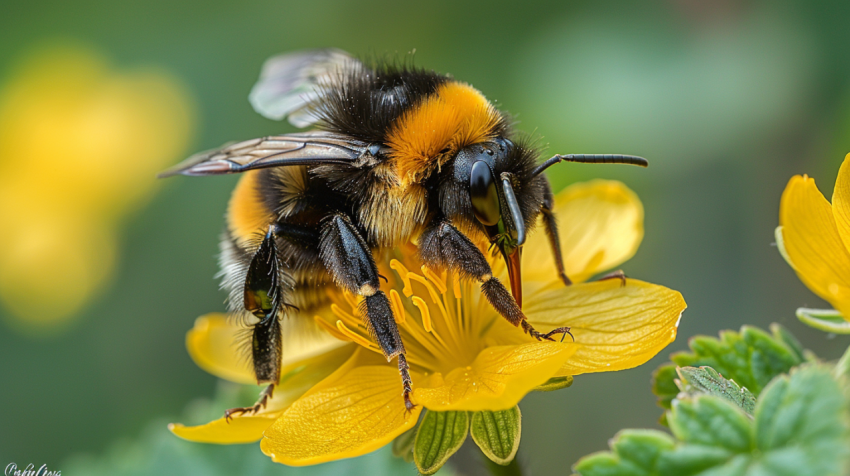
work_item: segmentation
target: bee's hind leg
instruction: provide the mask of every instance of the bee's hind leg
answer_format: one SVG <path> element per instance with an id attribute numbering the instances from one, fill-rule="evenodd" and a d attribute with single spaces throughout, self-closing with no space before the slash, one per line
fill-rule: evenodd
<path id="1" fill-rule="evenodd" d="M 243 295 L 245 310 L 250 312 L 260 320 L 251 326 L 251 359 L 255 376 L 259 384 L 270 384 L 261 392 L 259 400 L 253 406 L 229 409 L 225 413 L 225 419 L 229 422 L 232 415 L 253 414 L 265 408 L 274 391 L 275 385 L 279 380 L 282 351 L 282 332 L 279 320 L 284 316 L 285 310 L 291 306 L 284 301 L 284 282 L 286 277 L 278 256 L 275 228 L 271 227 L 253 256 L 246 274 Z"/>
<path id="2" fill-rule="evenodd" d="M 378 270 L 370 249 L 346 215 L 336 214 L 327 218 L 323 223 L 320 244 L 320 258 L 338 286 L 364 297 L 360 314 L 365 316 L 368 329 L 379 345 L 388 362 L 397 356 L 399 371 L 402 379 L 404 404 L 409 412 L 416 407 L 411 401 L 412 383 L 405 354 L 405 349 L 398 330 L 388 298 L 380 289 Z"/>
<path id="3" fill-rule="evenodd" d="M 252 334 L 252 358 L 255 375 L 259 384 L 266 383 L 270 384 L 260 393 L 258 401 L 252 406 L 229 409 L 225 413 L 225 418 L 228 422 L 233 415 L 254 414 L 265 408 L 274 391 L 276 383 L 279 381 L 282 338 L 279 316 L 280 311 L 276 310 L 261 321 L 253 325 Z M 280 305 L 286 307 L 285 302 Z"/>
<path id="4" fill-rule="evenodd" d="M 267 405 L 268 401 L 273 395 L 275 384 L 273 383 L 267 386 L 260 394 L 260 398 L 253 406 L 232 408 L 225 411 L 225 418 L 228 423 L 233 416 L 245 414 L 255 414 Z"/>

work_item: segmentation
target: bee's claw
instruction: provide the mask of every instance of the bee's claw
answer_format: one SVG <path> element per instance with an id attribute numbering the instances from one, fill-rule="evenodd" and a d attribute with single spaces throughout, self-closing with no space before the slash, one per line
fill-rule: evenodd
<path id="1" fill-rule="evenodd" d="M 560 327 L 544 334 L 536 330 L 527 320 L 523 320 L 522 325 L 523 331 L 539 341 L 546 340 L 555 342 L 555 339 L 551 336 L 558 334 L 562 335 L 560 342 L 563 342 L 566 335 L 569 334 L 574 342 L 576 340 L 570 331 L 571 327 Z"/>
<path id="2" fill-rule="evenodd" d="M 259 404 L 255 404 L 254 406 L 248 407 L 242 407 L 232 408 L 225 411 L 225 420 L 229 424 L 233 416 L 247 414 L 253 414 L 260 410 Z"/>
<path id="3" fill-rule="evenodd" d="M 267 406 L 268 400 L 273 394 L 275 384 L 270 384 L 261 394 L 260 399 L 253 406 L 247 407 L 238 407 L 229 409 L 225 411 L 225 420 L 229 424 L 233 416 L 247 414 L 252 415 L 258 412 Z"/>
<path id="4" fill-rule="evenodd" d="M 601 281 L 613 279 L 617 279 L 621 280 L 621 287 L 625 287 L 627 283 L 627 277 L 622 270 L 618 270 L 611 273 L 605 275 L 598 279 L 598 281 Z"/>
<path id="5" fill-rule="evenodd" d="M 415 404 L 411 401 L 410 395 L 410 392 L 405 391 L 403 397 L 404 395 L 404 401 L 406 410 L 405 411 L 407 415 L 419 406 Z"/>

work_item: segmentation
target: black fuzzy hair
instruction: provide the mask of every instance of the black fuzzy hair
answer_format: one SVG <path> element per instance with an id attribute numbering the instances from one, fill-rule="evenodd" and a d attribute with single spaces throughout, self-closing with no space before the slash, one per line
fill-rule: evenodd
<path id="1" fill-rule="evenodd" d="M 314 106 L 314 113 L 320 120 L 320 127 L 328 131 L 347 135 L 370 143 L 384 143 L 393 123 L 407 110 L 429 95 L 435 92 L 439 86 L 450 80 L 447 76 L 415 67 L 407 62 L 374 61 L 371 66 L 365 66 L 359 62 L 338 71 L 339 77 L 323 90 L 320 102 Z"/>
<path id="2" fill-rule="evenodd" d="M 514 175 L 515 179 L 512 184 L 527 230 L 531 230 L 536 223 L 536 219 L 541 209 L 545 188 L 545 184 L 532 174 L 536 167 L 540 153 L 537 140 L 530 135 L 520 134 L 512 139 L 513 145 L 505 158 L 497 158 L 494 164 L 494 171 L 497 178 L 504 172 L 508 172 Z"/>

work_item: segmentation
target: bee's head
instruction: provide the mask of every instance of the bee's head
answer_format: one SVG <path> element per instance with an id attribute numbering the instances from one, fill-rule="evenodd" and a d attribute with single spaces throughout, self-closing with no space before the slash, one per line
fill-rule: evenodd
<path id="1" fill-rule="evenodd" d="M 535 150 L 503 138 L 498 138 L 493 141 L 471 145 L 460 150 L 455 159 L 452 173 L 441 190 L 440 198 L 442 211 L 452 220 L 461 222 L 467 228 L 479 229 L 485 233 L 493 247 L 497 248 L 505 260 L 509 272 L 512 291 L 517 302 L 521 304 L 521 291 L 520 258 L 527 231 L 533 226 L 543 202 L 544 187 L 540 179 L 533 174 L 537 154 Z"/>

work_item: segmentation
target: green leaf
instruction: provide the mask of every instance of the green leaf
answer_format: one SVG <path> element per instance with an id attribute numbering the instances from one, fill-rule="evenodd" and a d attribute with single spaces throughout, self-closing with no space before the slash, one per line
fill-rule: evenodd
<path id="1" fill-rule="evenodd" d="M 816 475 L 841 474 L 850 447 L 847 440 L 846 403 L 842 390 L 833 377 L 830 368 L 823 366 L 811 366 L 775 380 L 767 389 L 756 410 L 755 437 L 757 447 L 764 455 L 762 466 L 775 474 Z"/>
<path id="2" fill-rule="evenodd" d="M 733 380 L 741 386 L 746 387 L 757 398 L 765 386 L 776 376 L 787 373 L 794 367 L 806 361 L 805 352 L 800 344 L 781 326 L 775 324 L 771 326 L 772 335 L 754 327 L 743 326 L 739 332 L 729 331 L 721 331 L 719 339 L 706 336 L 697 336 L 688 341 L 692 352 L 680 352 L 672 355 L 671 359 L 677 367 L 711 367 L 726 379 Z M 668 364 L 658 369 L 654 377 L 653 392 L 659 397 L 658 404 L 664 408 L 669 408 L 669 403 L 678 392 L 674 380 L 677 376 Z"/>
<path id="3" fill-rule="evenodd" d="M 706 395 L 702 395 L 695 398 L 674 401 L 674 408 L 668 419 L 672 433 L 679 439 L 691 443 L 724 450 L 730 454 L 735 453 L 742 453 L 748 451 L 752 445 L 752 421 L 738 407 L 722 398 Z"/>
<path id="4" fill-rule="evenodd" d="M 569 387 L 572 385 L 574 380 L 572 376 L 565 376 L 561 377 L 555 377 L 551 378 L 541 385 L 532 389 L 535 391 L 546 392 L 553 391 Z"/>
<path id="5" fill-rule="evenodd" d="M 794 369 L 789 376 L 776 377 L 764 390 L 757 403 L 752 420 L 737 406 L 718 396 L 706 394 L 674 400 L 668 419 L 673 438 L 661 432 L 630 430 L 621 431 L 611 443 L 611 451 L 593 454 L 581 459 L 573 469 L 582 476 L 837 476 L 843 475 L 850 455 L 850 434 L 848 424 L 848 405 L 840 384 L 833 377 L 831 367 L 813 364 Z"/>
<path id="6" fill-rule="evenodd" d="M 611 443 L 612 452 L 600 452 L 582 458 L 573 468 L 575 472 L 583 476 L 648 476 L 656 474 L 654 470 L 658 457 L 663 453 L 673 449 L 675 442 L 670 436 L 663 432 L 652 430 L 623 430 L 616 435 Z"/>
<path id="7" fill-rule="evenodd" d="M 756 401 L 755 397 L 748 389 L 740 387 L 734 380 L 728 380 L 719 375 L 715 370 L 709 367 L 685 367 L 676 369 L 681 380 L 677 380 L 682 391 L 693 396 L 697 393 L 703 393 L 718 396 L 736 405 L 750 415 L 754 412 Z"/>
<path id="8" fill-rule="evenodd" d="M 850 322 L 846 321 L 841 313 L 836 310 L 826 310 L 803 308 L 799 308 L 796 312 L 798 319 L 809 326 L 827 332 L 841 334 L 850 334 Z"/>
<path id="9" fill-rule="evenodd" d="M 467 411 L 448 411 L 444 412 L 432 411 L 427 411 L 419 424 L 419 428 L 416 434 L 413 451 L 415 464 L 421 473 L 427 475 L 436 473 L 455 452 L 461 447 L 469 432 L 469 417 Z"/>
<path id="10" fill-rule="evenodd" d="M 771 323 L 770 329 L 774 337 L 775 338 L 785 344 L 796 356 L 801 361 L 806 361 L 810 360 L 814 361 L 815 359 L 807 356 L 808 351 L 804 348 L 797 338 L 782 326 L 776 323 Z"/>
<path id="11" fill-rule="evenodd" d="M 474 412 L 472 416 L 471 429 L 472 438 L 484 454 L 492 461 L 501 465 L 508 465 L 515 457 L 519 446 L 521 434 L 521 413 L 517 405 L 513 409 L 492 412 L 488 411 Z"/>
<path id="12" fill-rule="evenodd" d="M 652 391 L 658 398 L 658 405 L 666 409 L 670 410 L 672 400 L 677 396 L 680 390 L 674 380 L 678 377 L 676 364 L 665 364 L 656 369 L 652 376 Z"/>

